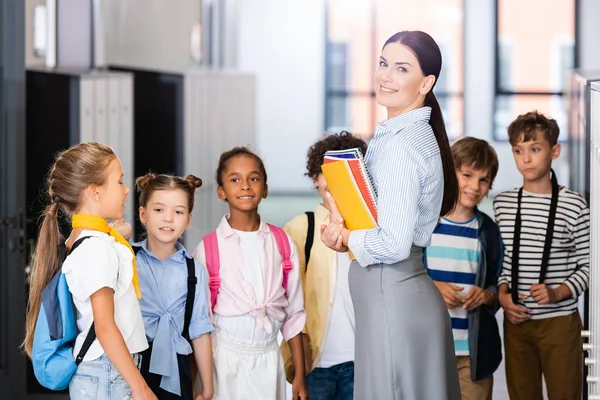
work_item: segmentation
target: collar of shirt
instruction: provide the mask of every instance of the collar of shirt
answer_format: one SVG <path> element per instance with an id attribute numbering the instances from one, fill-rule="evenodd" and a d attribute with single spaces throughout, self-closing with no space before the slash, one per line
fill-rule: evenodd
<path id="1" fill-rule="evenodd" d="M 232 236 L 237 238 L 237 235 L 231 227 L 228 221 L 230 216 L 228 213 L 222 219 L 220 223 L 217 228 L 217 233 L 224 238 L 228 239 Z M 260 237 L 264 237 L 265 234 L 270 234 L 270 230 L 266 222 L 260 216 L 260 223 L 258 231 Z"/>
<path id="2" fill-rule="evenodd" d="M 166 259 L 161 261 L 172 260 L 176 262 L 185 262 L 185 258 L 192 258 L 187 252 L 185 248 L 178 240 L 175 244 L 176 252 L 174 253 Z M 151 257 L 156 259 L 160 261 L 160 259 L 152 252 L 148 249 L 147 239 L 142 240 L 144 241 L 134 243 L 132 246 L 135 247 L 140 247 Z"/>
<path id="3" fill-rule="evenodd" d="M 415 109 L 392 118 L 378 123 L 375 132 L 374 137 L 381 136 L 387 134 L 399 132 L 406 127 L 418 121 L 423 121 L 428 122 L 431 114 L 431 107 L 427 106 Z"/>
<path id="4" fill-rule="evenodd" d="M 155 293 L 146 291 L 145 296 L 141 301 L 145 303 L 143 307 L 145 324 L 148 325 L 158 319 L 152 345 L 152 352 L 150 357 L 149 372 L 162 376 L 160 387 L 166 391 L 180 395 L 181 392 L 177 354 L 190 354 L 192 349 L 188 341 L 182 337 L 175 320 L 174 310 L 163 308 L 159 293 Z M 166 259 L 162 261 L 147 248 L 147 239 L 132 245 L 141 247 L 138 257 L 142 266 L 146 261 L 150 264 L 157 262 L 162 264 L 171 263 L 186 266 L 186 257 L 191 258 L 182 244 L 175 242 L 176 252 Z M 181 310 L 177 310 L 179 315 Z"/>

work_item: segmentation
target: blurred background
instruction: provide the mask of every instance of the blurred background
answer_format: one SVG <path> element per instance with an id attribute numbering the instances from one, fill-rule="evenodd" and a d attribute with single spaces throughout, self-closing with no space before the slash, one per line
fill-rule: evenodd
<path id="1" fill-rule="evenodd" d="M 361 135 L 372 132 L 376 123 L 386 118 L 385 110 L 375 102 L 372 80 L 382 45 L 388 37 L 400 30 L 424 30 L 436 39 L 443 56 L 443 67 L 436 88 L 451 141 L 467 135 L 489 140 L 500 156 L 500 168 L 494 187 L 481 209 L 489 213 L 495 193 L 521 185 L 521 177 L 514 164 L 505 128 L 519 114 L 536 109 L 557 119 L 561 130 L 562 155 L 553 165 L 560 183 L 584 194 L 589 201 L 591 105 L 594 81 L 600 80 L 599 22 L 600 0 L 0 0 L 0 321 L 0 390 L 11 399 L 45 399 L 62 397 L 39 388 L 18 345 L 22 339 L 29 254 L 33 248 L 43 201 L 44 178 L 56 152 L 78 142 L 95 140 L 111 145 L 122 160 L 128 185 L 148 170 L 182 175 L 193 172 L 206 182 L 199 192 L 192 226 L 184 239 L 190 249 L 219 222 L 227 207 L 215 197 L 214 173 L 220 153 L 236 145 L 250 145 L 266 162 L 270 195 L 261 205 L 261 214 L 272 223 L 283 225 L 297 214 L 313 209 L 319 198 L 305 172 L 305 153 L 312 143 L 327 132 L 349 131 Z M 130 193 L 126 217 L 140 233 L 134 190 Z M 496 376 L 495 399 L 507 399 L 502 365 Z M 587 299 L 581 299 L 581 309 L 587 322 Z"/>

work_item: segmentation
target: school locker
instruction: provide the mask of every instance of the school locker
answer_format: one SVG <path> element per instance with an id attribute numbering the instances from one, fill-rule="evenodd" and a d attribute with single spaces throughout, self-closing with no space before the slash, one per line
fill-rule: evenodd
<path id="1" fill-rule="evenodd" d="M 203 187 L 198 192 L 192 224 L 186 235 L 186 243 L 191 246 L 195 246 L 203 236 L 215 228 L 228 209 L 226 203 L 216 196 L 216 171 L 221 153 L 235 146 L 248 146 L 255 150 L 256 139 L 255 98 L 255 79 L 249 75 L 232 72 L 189 71 L 186 75 L 185 84 L 186 92 L 185 113 L 189 126 L 185 133 L 185 148 L 184 167 L 185 171 L 198 171 L 203 181 Z"/>
<path id="2" fill-rule="evenodd" d="M 110 66 L 111 70 L 131 72 L 134 76 L 134 152 L 136 156 L 134 166 L 135 175 L 139 176 L 150 172 L 180 175 L 193 174 L 203 179 L 203 185 L 196 193 L 192 224 L 184 236 L 184 243 L 191 252 L 204 235 L 214 229 L 227 210 L 227 204 L 216 197 L 215 174 L 220 154 L 225 150 L 237 145 L 255 146 L 256 129 L 255 124 L 255 84 L 253 76 L 235 72 L 211 71 L 200 69 L 190 69 L 167 71 L 137 69 L 121 66 Z M 142 232 L 142 228 L 136 218 L 136 232 Z"/>
<path id="3" fill-rule="evenodd" d="M 133 85 L 132 74 L 108 72 L 95 72 L 82 76 L 80 90 L 81 108 L 80 115 L 85 113 L 85 120 L 81 120 L 80 142 L 87 142 L 94 141 L 110 145 L 121 160 L 124 174 L 124 182 L 130 190 L 125 207 L 124 219 L 130 221 L 136 217 L 134 202 L 135 193 L 134 184 L 135 178 L 133 168 L 134 159 L 133 146 L 132 91 Z"/>
<path id="4" fill-rule="evenodd" d="M 591 103 L 590 110 L 590 138 L 588 147 L 590 164 L 590 244 L 590 267 L 589 308 L 589 324 L 587 330 L 582 332 L 584 339 L 584 363 L 587 368 L 587 374 L 586 379 L 588 399 L 600 399 L 600 372 L 599 367 L 600 359 L 600 253 L 598 244 L 600 239 L 600 82 L 592 82 L 591 86 L 590 99 Z"/>

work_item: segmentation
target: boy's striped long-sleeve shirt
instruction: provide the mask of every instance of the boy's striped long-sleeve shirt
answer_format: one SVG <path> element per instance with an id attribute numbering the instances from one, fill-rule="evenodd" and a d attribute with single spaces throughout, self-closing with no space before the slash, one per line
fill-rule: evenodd
<path id="1" fill-rule="evenodd" d="M 531 319 L 541 319 L 573 314 L 577 309 L 578 297 L 588 288 L 589 280 L 589 209 L 585 200 L 581 195 L 563 187 L 559 193 L 553 236 L 545 282 L 548 287 L 555 288 L 564 283 L 570 288 L 572 296 L 555 304 L 540 305 L 531 298 L 530 291 L 532 285 L 539 283 L 539 279 L 551 198 L 551 194 L 536 194 L 523 191 L 521 206 L 521 217 L 522 223 L 519 256 L 519 292 L 530 297 L 521 301 L 525 307 L 531 309 Z M 494 211 L 505 248 L 503 268 L 498 284 L 507 284 L 512 288 L 511 282 L 514 230 L 517 207 L 518 188 L 500 193 L 494 200 Z"/>

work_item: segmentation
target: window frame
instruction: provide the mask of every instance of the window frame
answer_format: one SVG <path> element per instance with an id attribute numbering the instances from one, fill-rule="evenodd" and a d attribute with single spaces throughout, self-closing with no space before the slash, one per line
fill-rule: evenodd
<path id="1" fill-rule="evenodd" d="M 499 127 L 496 122 L 496 115 L 498 108 L 498 97 L 516 98 L 519 96 L 537 96 L 550 98 L 551 104 L 551 108 L 555 108 L 556 99 L 564 99 L 568 91 L 568 86 L 563 87 L 563 89 L 558 91 L 531 91 L 509 90 L 502 88 L 500 80 L 500 43 L 502 39 L 499 34 L 499 14 L 500 0 L 494 0 L 495 13 L 494 16 L 495 22 L 494 39 L 494 85 L 493 110 L 493 117 L 491 120 L 491 125 L 492 138 L 494 142 L 508 142 L 508 136 L 499 137 L 497 133 L 499 131 Z M 577 23 L 579 19 L 580 4 L 580 0 L 574 0 L 574 24 L 573 47 L 573 69 L 576 70 L 579 66 L 579 31 L 577 28 Z M 558 140 L 564 143 L 567 139 L 566 131 Z M 550 72 L 554 79 L 555 74 L 554 66 Z M 565 42 L 564 37 L 559 37 L 559 42 Z M 564 125 L 568 128 L 568 121 L 564 121 Z M 511 70 L 515 70 L 514 64 Z M 554 53 L 551 57 L 556 58 Z"/>

